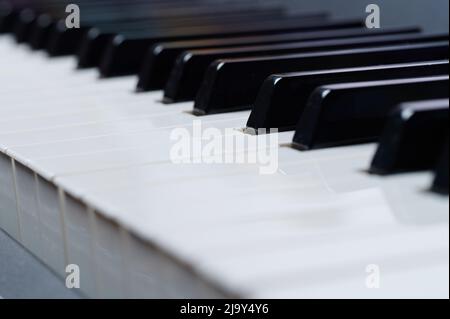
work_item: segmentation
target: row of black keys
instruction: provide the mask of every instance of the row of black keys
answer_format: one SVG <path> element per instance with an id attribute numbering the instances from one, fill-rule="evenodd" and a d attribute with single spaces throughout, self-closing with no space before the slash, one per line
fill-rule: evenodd
<path id="1" fill-rule="evenodd" d="M 385 173 L 432 168 L 449 132 L 431 119 L 439 119 L 441 124 L 448 120 L 448 35 L 422 35 L 417 28 L 410 28 L 369 31 L 362 29 L 354 22 L 333 23 L 325 20 L 325 16 L 316 15 L 293 32 L 281 28 L 276 31 L 261 28 L 252 35 L 221 32 L 226 36 L 210 35 L 203 37 L 196 35 L 181 36 L 150 45 L 153 40 L 161 38 L 131 33 L 114 34 L 114 44 L 133 43 L 134 40 L 149 41 L 147 47 L 136 46 L 125 55 L 112 54 L 126 71 L 117 74 L 131 74 L 137 71 L 122 62 L 145 56 L 138 87 L 141 91 L 165 88 L 165 102 L 175 102 L 195 99 L 195 114 L 202 115 L 246 109 L 253 109 L 247 126 L 256 130 L 263 128 L 296 129 L 293 145 L 301 149 L 309 149 L 378 140 L 387 119 L 391 123 L 385 133 L 372 166 L 372 172 Z M 82 48 L 80 58 L 86 52 L 91 52 L 95 38 L 103 32 L 101 27 L 93 27 L 79 44 Z M 428 99 L 447 99 L 427 104 L 425 109 L 409 106 L 407 111 L 396 107 L 401 102 Z M 441 165 L 436 184 L 443 180 L 436 189 L 448 191 L 448 168 L 445 176 L 445 165 Z M 102 68 L 111 57 L 111 44 L 101 49 L 107 53 L 92 65 Z M 19 14 L 15 30 L 22 24 Z M 415 116 L 404 117 L 409 112 Z M 419 132 L 417 122 L 422 125 Z M 124 24 L 116 24 L 117 29 Z M 418 122 L 409 120 L 420 118 Z M 427 134 L 423 133 L 425 125 Z"/>

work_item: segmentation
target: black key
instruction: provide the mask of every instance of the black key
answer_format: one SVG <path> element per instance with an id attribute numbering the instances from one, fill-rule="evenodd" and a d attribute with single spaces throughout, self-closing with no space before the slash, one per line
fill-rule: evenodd
<path id="1" fill-rule="evenodd" d="M 127 75 L 138 73 L 144 59 L 146 53 L 150 47 L 160 42 L 214 38 L 223 38 L 241 36 L 249 36 L 256 35 L 319 30 L 325 30 L 330 28 L 331 23 L 324 23 L 322 18 L 316 23 L 307 21 L 317 19 L 307 18 L 305 18 L 288 21 L 256 24 L 252 24 L 244 26 L 229 26 L 225 27 L 221 30 L 215 30 L 209 27 L 183 29 L 173 35 L 169 34 L 152 37 L 147 37 L 143 36 L 135 38 L 127 38 L 120 35 L 115 37 L 108 45 L 100 66 L 100 70 L 103 76 L 108 77 L 112 76 Z M 341 27 L 351 28 L 361 26 L 361 22 L 344 22 Z"/>
<path id="2" fill-rule="evenodd" d="M 381 133 L 388 115 L 398 104 L 407 101 L 448 98 L 449 94 L 448 84 L 449 84 L 448 76 L 368 82 L 348 83 L 322 86 L 314 91 L 298 124 L 294 138 L 293 146 L 301 150 L 306 150 L 376 141 Z"/>
<path id="3" fill-rule="evenodd" d="M 26 41 L 30 35 L 33 26 L 36 21 L 37 17 L 34 11 L 30 9 L 25 9 L 20 12 L 17 20 L 14 26 L 13 32 L 17 43 L 22 43 Z"/>
<path id="4" fill-rule="evenodd" d="M 0 34 L 12 32 L 14 26 L 18 17 L 18 11 L 13 8 L 8 2 L 0 2 Z"/>
<path id="5" fill-rule="evenodd" d="M 449 140 L 447 134 L 447 139 L 445 143 L 440 157 L 439 162 L 435 171 L 435 178 L 432 189 L 436 192 L 441 194 L 448 195 L 449 193 Z"/>
<path id="6" fill-rule="evenodd" d="M 48 40 L 45 46 L 47 51 L 50 56 L 54 57 L 70 55 L 74 54 L 79 48 L 81 41 L 86 33 L 88 29 L 87 27 L 82 27 L 78 29 L 66 29 L 64 21 L 59 21 L 52 25 L 49 31 Z"/>
<path id="7" fill-rule="evenodd" d="M 80 29 L 65 29 L 63 20 L 59 20 L 54 22 L 50 29 L 49 40 L 46 47 L 47 52 L 52 56 L 61 56 L 66 55 L 79 54 L 79 51 L 84 50 L 83 46 L 85 46 L 86 40 L 91 46 L 91 38 L 101 42 L 95 42 L 94 45 L 103 45 L 99 48 L 88 48 L 91 50 L 98 50 L 98 56 L 102 56 L 101 55 L 108 44 L 117 34 L 119 30 L 127 28 L 125 21 L 109 21 L 98 24 L 98 28 L 92 28 L 88 26 L 84 26 Z M 110 32 L 98 34 L 98 29 L 111 29 L 115 32 Z M 45 29 L 40 31 L 45 33 Z M 151 26 L 151 20 L 148 24 Z"/>
<path id="8" fill-rule="evenodd" d="M 44 11 L 49 12 L 36 14 L 35 20 L 30 26 L 27 37 L 23 40 L 29 43 L 34 50 L 45 49 L 47 48 L 51 56 L 60 56 L 73 54 L 78 46 L 82 35 L 85 31 L 84 27 L 77 29 L 67 29 L 65 23 L 66 16 L 65 9 L 66 4 L 56 2 L 48 4 Z M 91 8 L 102 4 L 94 2 L 82 3 L 78 3 L 82 9 L 82 18 L 89 14 Z M 58 41 L 60 40 L 57 36 L 61 32 L 67 33 L 67 35 L 63 40 L 63 43 L 59 44 Z M 107 5 L 103 8 L 107 11 Z"/>
<path id="9" fill-rule="evenodd" d="M 20 14 L 18 21 L 16 24 L 14 32 L 17 40 L 20 43 L 26 42 L 30 45 L 32 41 L 36 42 L 35 38 L 37 33 L 44 27 L 47 32 L 50 28 L 47 26 L 57 17 L 65 16 L 65 5 L 67 4 L 57 1 L 46 3 L 44 7 L 38 3 L 33 6 L 28 5 Z M 20 18 L 27 10 L 29 12 L 23 18 Z M 36 45 L 32 48 L 36 49 Z M 83 2 L 78 4 L 83 5 Z M 40 35 L 41 39 L 44 36 Z M 42 13 L 44 12 L 50 12 L 48 13 Z"/>
<path id="10" fill-rule="evenodd" d="M 245 10 L 237 12 L 232 11 L 228 11 L 217 12 L 209 10 L 202 15 L 202 14 L 172 16 L 165 16 L 166 12 L 163 10 L 158 17 L 157 13 L 161 10 L 150 11 L 151 7 L 147 7 L 149 16 L 132 10 L 132 14 L 124 14 L 115 18 L 105 19 L 105 17 L 100 21 L 96 21 L 97 17 L 89 17 L 83 20 L 83 26 L 92 25 L 96 26 L 93 28 L 86 27 L 82 33 L 69 30 L 62 28 L 57 28 L 52 30 L 51 45 L 47 48 L 51 55 L 66 55 L 76 53 L 82 44 L 82 48 L 78 53 L 81 61 L 80 65 L 84 67 L 90 67 L 97 66 L 101 56 L 107 46 L 119 33 L 125 35 L 129 34 L 133 35 L 133 31 L 143 34 L 152 35 L 156 36 L 168 31 L 181 30 L 194 26 L 200 26 L 204 28 L 216 26 L 220 24 L 225 25 L 242 23 L 242 21 L 262 21 L 269 18 L 274 19 L 283 19 L 280 10 Z M 88 38 L 84 35 L 89 32 Z M 67 46 L 73 43 L 72 47 Z M 209 15 L 208 11 L 212 11 Z"/>
<path id="11" fill-rule="evenodd" d="M 54 27 L 56 22 L 49 14 L 43 14 L 38 16 L 36 20 L 35 24 L 30 33 L 29 39 L 29 43 L 32 49 L 36 50 L 40 50 L 45 48 L 50 36 L 51 31 Z"/>
<path id="12" fill-rule="evenodd" d="M 208 69 L 195 102 L 194 112 L 199 115 L 247 109 L 251 109 L 260 88 L 265 79 L 273 74 L 291 72 L 299 72 L 323 70 L 341 68 L 348 68 L 384 64 L 404 63 L 433 60 L 448 60 L 448 41 L 436 43 L 425 44 L 402 45 L 376 48 L 367 48 L 326 52 L 320 52 L 283 56 L 221 60 L 214 62 Z"/>
<path id="13" fill-rule="evenodd" d="M 58 6 L 47 9 L 51 14 L 45 13 L 39 15 L 35 24 L 32 29 L 29 39 L 29 43 L 33 49 L 47 49 L 52 56 L 61 56 L 74 54 L 78 49 L 81 40 L 86 31 L 86 25 L 93 23 L 104 24 L 104 19 L 114 21 L 121 17 L 111 13 L 109 8 L 106 3 L 87 2 L 79 5 L 83 12 L 81 16 L 82 29 L 66 29 L 65 24 L 66 13 L 62 7 Z M 131 10 L 123 12 L 124 15 L 128 14 L 133 11 L 133 3 L 131 3 Z M 119 11 L 120 7 L 112 7 Z M 117 2 L 117 5 L 122 4 Z"/>
<path id="14" fill-rule="evenodd" d="M 105 26 L 97 26 L 90 29 L 86 37 L 83 39 L 80 51 L 78 52 L 79 68 L 86 68 L 98 66 L 101 60 L 102 54 L 107 46 L 118 33 L 128 32 L 131 38 L 133 35 L 132 30 L 140 33 L 144 32 L 149 38 L 152 34 L 156 36 L 166 33 L 168 30 L 160 30 L 162 26 L 167 24 L 172 29 L 170 33 L 174 33 L 174 29 L 182 30 L 189 26 L 198 25 L 202 25 L 206 27 L 217 27 L 218 24 L 224 25 L 242 23 L 245 21 L 260 21 L 264 19 L 282 19 L 284 14 L 280 9 L 272 10 L 245 10 L 226 12 L 227 13 L 220 12 L 204 13 L 204 15 L 192 15 L 175 17 L 171 17 L 155 20 L 152 18 L 137 20 L 141 22 L 136 24 L 136 19 L 122 21 L 121 24 Z M 321 17 L 326 20 L 327 15 L 323 14 Z M 152 26 L 148 24 L 154 22 Z"/>
<path id="15" fill-rule="evenodd" d="M 236 10 L 236 5 L 231 4 L 212 8 L 206 4 L 194 1 L 193 3 L 188 4 L 183 1 L 133 1 L 108 3 L 103 1 L 96 1 L 77 1 L 83 12 L 82 17 L 82 26 L 91 25 L 102 25 L 106 23 L 122 23 L 125 21 L 135 23 L 139 21 L 151 22 L 156 19 L 158 24 L 169 24 L 173 21 L 185 21 L 186 16 L 196 21 L 203 17 L 214 19 L 214 15 L 219 17 L 254 15 L 262 18 L 267 17 L 282 17 L 285 13 L 281 7 L 266 7 L 262 8 L 257 5 L 250 4 L 239 4 L 240 10 Z M 49 49 L 52 55 L 65 55 L 75 53 L 79 44 L 76 40 L 74 33 L 81 34 L 75 30 L 67 30 L 63 28 L 55 28 L 55 25 L 64 23 L 66 17 L 65 8 L 66 3 L 55 1 L 46 3 L 44 7 L 35 6 L 44 12 L 51 12 L 52 17 L 52 21 L 49 25 L 47 18 L 44 23 L 35 23 L 32 29 L 32 35 L 29 39 L 35 49 L 44 48 L 47 41 L 52 32 L 52 43 Z M 66 33 L 68 33 L 68 39 L 66 39 Z M 71 43 L 71 50 L 68 49 Z M 120 28 L 115 31 L 123 30 Z M 59 41 L 63 41 L 61 45 Z"/>
<path id="16" fill-rule="evenodd" d="M 328 84 L 332 84 L 352 82 L 371 81 L 443 75 L 448 74 L 448 60 L 444 61 L 421 62 L 404 64 L 381 65 L 358 68 L 346 69 L 335 69 L 323 71 L 308 72 L 274 75 L 265 80 L 256 99 L 247 126 L 254 129 L 267 128 L 265 129 L 276 128 L 280 131 L 294 130 L 302 114 L 308 100 L 313 91 L 318 87 Z"/>
<path id="17" fill-rule="evenodd" d="M 78 50 L 83 38 L 87 32 L 86 26 L 83 26 L 82 32 L 79 30 L 69 30 L 64 27 L 64 19 L 54 18 L 47 14 L 43 14 L 38 17 L 36 24 L 31 33 L 29 42 L 32 48 L 36 50 L 46 48 L 52 56 L 61 56 L 75 54 Z M 83 7 L 83 24 L 90 23 L 94 23 L 91 21 L 85 21 L 85 7 Z M 113 20 L 116 18 L 112 17 L 110 18 Z"/>
<path id="18" fill-rule="evenodd" d="M 164 96 L 166 102 L 178 102 L 192 100 L 195 98 L 202 81 L 207 68 L 214 61 L 220 59 L 227 59 L 243 57 L 251 57 L 275 55 L 290 54 L 298 54 L 310 52 L 328 51 L 346 49 L 354 49 L 362 47 L 373 47 L 389 45 L 420 43 L 448 40 L 448 36 L 432 36 L 414 35 L 407 34 L 405 35 L 394 35 L 331 40 L 312 41 L 286 44 L 281 44 L 266 46 L 243 47 L 209 50 L 187 51 L 178 58 L 166 87 Z"/>
<path id="19" fill-rule="evenodd" d="M 77 52 L 78 62 L 78 66 L 80 69 L 96 67 L 100 65 L 104 53 L 110 43 L 117 37 L 120 29 L 121 37 L 133 37 L 135 33 L 146 33 L 148 37 L 152 34 L 156 37 L 164 31 L 160 30 L 151 30 L 146 31 L 145 28 L 136 30 L 129 30 L 125 31 L 119 26 L 112 25 L 110 26 L 100 28 L 96 27 L 89 30 L 82 40 L 79 51 Z"/>
<path id="20" fill-rule="evenodd" d="M 27 40 L 33 49 L 45 49 L 50 37 L 52 37 L 51 55 L 63 55 L 72 54 L 78 47 L 78 43 L 73 41 L 73 33 L 78 33 L 79 30 L 67 30 L 63 27 L 66 19 L 65 7 L 67 3 L 55 1 L 55 2 L 46 3 L 45 7 L 40 10 L 47 13 L 37 15 L 37 18 L 31 29 L 30 34 Z M 100 23 L 104 18 L 113 20 L 119 18 L 111 14 L 122 9 L 123 16 L 134 11 L 134 7 L 139 3 L 135 1 L 130 1 L 128 10 L 124 11 L 122 2 L 115 3 L 111 5 L 102 1 L 94 1 L 78 2 L 77 3 L 83 11 L 81 17 L 83 26 L 87 21 L 88 24 L 93 22 Z M 65 37 L 59 38 L 59 32 L 65 34 L 69 31 L 69 39 L 65 39 Z M 61 51 L 58 47 L 58 40 L 64 41 Z M 69 53 L 67 47 L 72 43 L 73 50 Z"/>
<path id="21" fill-rule="evenodd" d="M 401 28 L 373 30 L 368 30 L 364 28 L 355 28 L 353 29 L 343 29 L 282 34 L 252 37 L 229 38 L 223 39 L 212 39 L 192 41 L 180 41 L 164 43 L 160 43 L 151 48 L 147 54 L 139 76 L 138 91 L 158 90 L 163 89 L 168 80 L 172 69 L 177 57 L 185 51 L 197 49 L 229 48 L 241 46 L 298 42 L 303 41 L 334 39 L 360 37 L 364 36 L 369 37 L 380 35 L 407 34 L 417 33 L 421 30 L 418 28 Z"/>
<path id="22" fill-rule="evenodd" d="M 183 1 L 143 1 L 109 2 L 92 0 L 90 1 L 77 1 L 83 12 L 81 17 L 83 26 L 90 25 L 100 25 L 108 23 L 122 22 L 126 20 L 130 22 L 142 21 L 151 22 L 158 17 L 158 24 L 175 21 L 184 21 L 185 16 L 198 20 L 203 16 L 209 18 L 214 19 L 215 15 L 219 17 L 228 16 L 246 15 L 251 14 L 262 18 L 266 17 L 283 16 L 285 13 L 281 7 L 266 7 L 262 8 L 257 5 L 239 4 L 240 10 L 236 10 L 236 5 L 230 4 L 212 8 L 206 4 L 195 1 L 188 4 Z M 64 41 L 63 47 L 67 47 L 69 42 L 65 38 L 66 30 L 62 28 L 53 29 L 53 26 L 59 23 L 64 23 L 66 16 L 65 10 L 66 2 L 62 1 L 53 1 L 51 2 L 46 2 L 44 6 L 39 3 L 30 2 L 30 4 L 20 3 L 29 7 L 39 8 L 43 12 L 51 12 L 52 20 L 52 25 L 35 23 L 32 29 L 33 38 L 28 40 L 33 42 L 33 48 L 39 48 L 43 47 L 43 41 L 52 29 L 53 34 L 53 47 L 51 47 L 53 54 L 63 56 L 64 52 L 58 53 L 58 40 Z M 72 31 L 68 37 L 72 36 Z"/>
<path id="23" fill-rule="evenodd" d="M 386 126 L 381 136 L 377 151 L 371 165 L 370 172 L 376 174 L 383 175 L 396 173 L 417 171 L 433 169 L 439 156 L 448 131 L 449 109 L 449 103 L 448 99 L 440 100 L 401 104 L 389 117 Z"/>

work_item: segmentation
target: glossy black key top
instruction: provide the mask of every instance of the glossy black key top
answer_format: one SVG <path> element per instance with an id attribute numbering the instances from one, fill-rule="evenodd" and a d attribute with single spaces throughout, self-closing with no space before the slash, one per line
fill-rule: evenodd
<path id="1" fill-rule="evenodd" d="M 38 17 L 36 24 L 32 30 L 29 42 L 33 49 L 46 49 L 51 56 L 58 56 L 71 55 L 76 53 L 85 34 L 91 23 L 104 23 L 100 17 L 98 18 L 102 21 L 95 22 L 95 18 L 92 17 L 92 8 L 85 5 L 83 6 L 82 25 L 82 29 L 67 29 L 65 26 L 65 15 L 61 16 L 55 15 L 43 14 Z M 114 21 L 114 16 L 109 18 Z"/>
<path id="2" fill-rule="evenodd" d="M 53 19 L 45 14 L 38 17 L 38 21 L 30 37 L 30 43 L 33 49 L 46 49 L 51 56 L 62 56 L 75 54 L 79 49 L 86 34 L 91 28 L 87 26 L 94 22 L 84 19 L 83 20 L 83 28 L 81 31 L 77 29 L 66 29 L 64 26 L 64 19 L 57 18 Z M 114 17 L 111 17 L 110 23 L 114 23 Z M 106 22 L 96 22 L 102 24 Z"/>
<path id="3" fill-rule="evenodd" d="M 168 80 L 177 57 L 185 51 L 191 50 L 221 48 L 226 48 L 242 46 L 298 42 L 303 41 L 349 38 L 360 37 L 371 37 L 379 35 L 408 34 L 417 33 L 421 30 L 418 28 L 402 28 L 382 29 L 374 31 L 363 28 L 355 28 L 353 29 L 342 29 L 322 31 L 304 32 L 251 37 L 228 38 L 222 39 L 212 39 L 192 41 L 179 41 L 164 43 L 160 43 L 151 48 L 147 54 L 139 75 L 138 91 L 158 90 L 163 89 Z"/>
<path id="4" fill-rule="evenodd" d="M 280 131 L 293 130 L 298 122 L 309 98 L 312 93 L 317 87 L 328 84 L 335 84 L 339 83 L 384 80 L 442 75 L 448 74 L 448 60 L 443 61 L 419 62 L 415 63 L 384 65 L 379 65 L 359 68 L 343 69 L 335 69 L 322 71 L 282 74 L 283 75 L 274 75 L 265 80 L 256 99 L 248 122 L 247 127 L 255 129 L 269 128 L 276 128 Z"/>
<path id="5" fill-rule="evenodd" d="M 250 109 L 256 98 L 259 90 L 265 79 L 273 74 L 291 72 L 299 72 L 358 67 L 383 64 L 406 63 L 411 62 L 448 59 L 448 41 L 438 43 L 405 45 L 374 48 L 367 48 L 326 52 L 318 52 L 295 55 L 268 57 L 221 60 L 214 62 L 208 69 L 195 102 L 194 112 L 200 115 L 246 109 Z"/>
<path id="6" fill-rule="evenodd" d="M 311 96 L 306 108 L 298 124 L 294 138 L 293 146 L 301 150 L 306 150 L 375 141 L 379 138 L 388 116 L 396 106 L 401 102 L 448 98 L 449 94 L 448 81 L 448 76 L 368 82 L 362 82 L 328 85 L 317 88 Z"/>
<path id="7" fill-rule="evenodd" d="M 41 8 L 40 14 L 38 14 L 27 41 L 31 45 L 33 49 L 42 49 L 46 47 L 50 37 L 52 37 L 51 55 L 63 55 L 72 54 L 77 48 L 79 43 L 73 41 L 72 34 L 80 30 L 69 30 L 64 27 L 67 14 L 65 11 L 65 4 L 57 1 L 46 4 L 45 8 Z M 134 11 L 139 2 L 130 1 L 128 10 L 124 11 L 122 7 L 127 4 L 121 2 L 109 4 L 104 2 L 90 1 L 83 2 L 79 0 L 77 3 L 82 10 L 81 21 L 82 25 L 89 25 L 92 23 L 101 23 L 105 19 L 113 21 L 121 17 L 118 15 L 114 16 L 113 12 L 122 10 L 122 16 Z M 58 41 L 64 41 L 61 45 L 62 49 L 60 50 Z M 72 43 L 72 51 L 67 49 Z M 67 40 L 64 35 L 69 32 Z"/>
<path id="8" fill-rule="evenodd" d="M 438 36 L 429 36 L 410 34 L 404 35 L 394 35 L 367 37 L 362 37 L 345 39 L 312 41 L 264 46 L 243 47 L 219 49 L 187 51 L 178 58 L 166 87 L 164 96 L 166 102 L 180 102 L 194 99 L 200 86 L 207 68 L 214 61 L 220 59 L 225 59 L 244 57 L 251 57 L 290 54 L 298 54 L 310 52 L 328 51 L 346 49 L 354 49 L 362 47 L 376 47 L 380 46 L 402 44 L 423 43 L 448 40 L 448 35 Z"/>
<path id="9" fill-rule="evenodd" d="M 447 134 L 447 139 L 441 152 L 440 159 L 435 171 L 435 177 L 434 182 L 432 187 L 433 191 L 441 194 L 448 195 L 449 193 L 449 140 Z"/>
<path id="10" fill-rule="evenodd" d="M 108 45 L 114 38 L 119 33 L 125 37 L 136 37 L 138 32 L 148 37 L 161 36 L 169 31 L 174 36 L 177 29 L 182 30 L 194 24 L 207 26 L 208 24 L 204 16 L 177 18 L 175 21 L 164 19 L 164 23 L 170 26 L 170 29 L 165 28 L 161 29 L 161 20 L 154 21 L 153 19 L 144 19 L 137 23 L 136 20 L 131 21 L 127 20 L 120 23 L 103 26 L 97 26 L 89 30 L 82 41 L 81 47 L 78 53 L 78 68 L 86 68 L 95 67 L 99 65 L 104 51 Z M 248 20 L 241 15 L 228 15 L 227 20 L 231 23 L 237 19 Z M 214 28 L 221 24 L 226 24 L 222 15 L 214 22 Z M 260 16 L 251 14 L 251 19 L 260 18 Z M 215 17 L 208 15 L 207 18 L 212 19 Z M 213 27 L 211 19 L 209 27 Z"/>
<path id="11" fill-rule="evenodd" d="M 110 42 L 119 34 L 127 38 L 139 37 L 139 34 L 150 37 L 161 36 L 168 33 L 172 35 L 191 27 L 212 28 L 216 28 L 221 25 L 224 26 L 228 24 L 237 25 L 241 24 L 245 21 L 261 21 L 267 18 L 276 19 L 283 19 L 279 12 L 265 11 L 248 11 L 244 10 L 243 12 L 225 12 L 201 15 L 170 17 L 165 17 L 163 12 L 160 16 L 154 16 L 134 18 L 125 16 L 115 21 L 104 21 L 100 23 L 95 22 L 85 23 L 85 25 L 96 25 L 92 28 L 88 28 L 80 41 L 81 48 L 77 53 L 79 60 L 79 67 L 82 68 L 94 67 L 99 65 L 102 55 Z M 60 41 L 65 41 L 67 30 L 62 29 L 53 34 L 54 40 L 54 47 L 57 47 Z"/>
<path id="12" fill-rule="evenodd" d="M 107 21 L 97 24 L 97 27 L 93 28 L 89 26 L 89 23 L 85 23 L 81 30 L 77 29 L 68 29 L 64 28 L 64 20 L 57 20 L 50 29 L 49 42 L 46 48 L 50 55 L 55 56 L 70 55 L 75 54 L 79 55 L 81 54 L 85 55 L 86 45 L 90 45 L 89 50 L 96 50 L 97 54 L 97 59 L 99 60 L 107 45 L 117 34 L 120 30 L 124 31 L 128 28 L 127 24 L 139 26 L 139 22 L 126 20 L 116 21 Z M 153 21 L 148 19 L 146 28 L 155 28 Z M 108 30 L 108 32 L 99 33 L 99 30 Z M 98 66 L 96 65 L 89 65 L 89 67 Z M 40 31 L 45 33 L 45 29 Z M 95 45 L 100 46 L 98 49 Z M 143 20 L 137 20 L 141 22 Z"/>
<path id="13" fill-rule="evenodd" d="M 217 24 L 224 21 L 235 22 L 240 18 L 252 19 L 274 17 L 281 19 L 281 10 L 245 10 L 237 12 L 228 9 L 214 10 L 195 5 L 188 12 L 179 4 L 174 3 L 153 5 L 147 2 L 131 4 L 130 8 L 126 8 L 126 1 L 115 4 L 107 11 L 104 5 L 89 7 L 83 6 L 82 25 L 82 30 L 64 28 L 65 18 L 57 19 L 53 24 L 50 31 L 50 41 L 47 47 L 49 54 L 53 56 L 71 55 L 77 52 L 87 32 L 95 33 L 100 31 L 101 37 L 88 37 L 87 40 L 94 41 L 94 45 L 103 45 L 96 54 L 100 55 L 104 50 L 108 42 L 104 42 L 105 37 L 109 42 L 119 33 L 132 30 L 156 35 L 160 34 L 163 30 L 177 29 L 182 30 L 189 26 L 196 25 L 207 27 L 213 21 Z M 45 28 L 38 31 L 41 33 L 48 32 Z M 96 46 L 88 48 L 96 51 Z M 196 8 L 202 13 L 195 13 Z M 325 18 L 325 14 L 320 16 Z"/>
<path id="14" fill-rule="evenodd" d="M 136 38 L 127 38 L 119 35 L 112 40 L 108 45 L 104 56 L 100 65 L 101 74 L 105 77 L 124 75 L 128 75 L 138 73 L 144 59 L 146 53 L 150 47 L 160 42 L 214 38 L 221 38 L 267 34 L 320 30 L 327 30 L 337 23 L 324 23 L 322 17 L 320 22 L 307 22 L 316 19 L 308 18 L 303 18 L 289 21 L 255 24 L 244 26 L 231 26 L 225 27 L 221 30 L 210 28 L 198 28 L 181 30 L 177 35 L 172 35 L 168 34 L 150 38 L 144 36 Z M 352 28 L 361 26 L 360 22 L 351 21 L 342 23 L 340 28 Z"/>
<path id="15" fill-rule="evenodd" d="M 448 131 L 449 109 L 449 103 L 448 99 L 422 102 L 406 103 L 399 106 L 389 117 L 380 139 L 378 148 L 370 168 L 371 173 L 382 175 L 405 172 L 419 171 L 433 169 L 439 156 Z"/>

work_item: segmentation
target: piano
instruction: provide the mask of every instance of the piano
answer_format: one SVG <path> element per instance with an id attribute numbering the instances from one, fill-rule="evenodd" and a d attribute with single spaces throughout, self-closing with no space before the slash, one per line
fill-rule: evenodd
<path id="1" fill-rule="evenodd" d="M 1 0 L 0 11 L 0 227 L 64 280 L 76 273 L 80 293 L 87 298 L 449 298 L 448 63 L 448 0 L 379 1 L 381 28 L 367 28 L 365 1 L 127 0 L 78 0 L 80 28 L 68 28 L 68 16 L 75 13 L 66 9 L 70 0 Z"/>

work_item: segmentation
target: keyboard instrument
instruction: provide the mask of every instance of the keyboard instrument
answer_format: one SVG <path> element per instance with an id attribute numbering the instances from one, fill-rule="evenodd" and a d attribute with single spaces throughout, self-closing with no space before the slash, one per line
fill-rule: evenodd
<path id="1" fill-rule="evenodd" d="M 127 0 L 77 0 L 81 21 L 80 28 L 67 28 L 66 0 L 0 0 L 0 227 L 65 281 L 71 265 L 79 268 L 81 294 L 88 298 L 449 298 L 449 249 L 448 144 L 449 76 L 448 1 L 379 1 L 382 26 L 378 29 L 367 29 L 365 1 Z"/>

